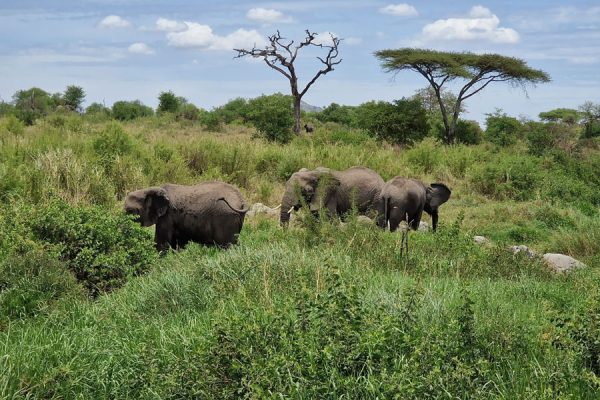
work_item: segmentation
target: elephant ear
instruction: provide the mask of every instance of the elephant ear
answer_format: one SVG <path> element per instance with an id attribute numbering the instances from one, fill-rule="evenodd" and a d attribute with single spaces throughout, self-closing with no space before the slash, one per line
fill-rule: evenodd
<path id="1" fill-rule="evenodd" d="M 165 189 L 161 188 L 152 188 L 147 191 L 145 200 L 149 218 L 153 225 L 156 223 L 158 219 L 166 214 L 169 208 L 170 204 L 170 200 Z"/>
<path id="2" fill-rule="evenodd" d="M 333 175 L 330 171 L 323 168 L 317 171 L 318 178 L 315 192 L 310 205 L 311 211 L 318 211 L 322 206 L 327 205 L 331 197 L 338 189 L 341 184 L 340 180 Z"/>
<path id="3" fill-rule="evenodd" d="M 433 183 L 428 187 L 426 189 L 426 204 L 430 210 L 436 210 L 439 206 L 448 201 L 451 195 L 450 189 L 445 185 L 441 183 Z"/>

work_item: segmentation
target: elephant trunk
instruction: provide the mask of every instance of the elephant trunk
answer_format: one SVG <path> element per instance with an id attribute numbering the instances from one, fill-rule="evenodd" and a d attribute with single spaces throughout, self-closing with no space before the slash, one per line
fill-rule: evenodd
<path id="1" fill-rule="evenodd" d="M 280 215 L 280 224 L 283 226 L 287 226 L 289 222 L 291 214 L 290 213 L 291 209 L 295 207 L 296 203 L 295 199 L 292 193 L 289 192 L 287 189 L 281 202 Z"/>

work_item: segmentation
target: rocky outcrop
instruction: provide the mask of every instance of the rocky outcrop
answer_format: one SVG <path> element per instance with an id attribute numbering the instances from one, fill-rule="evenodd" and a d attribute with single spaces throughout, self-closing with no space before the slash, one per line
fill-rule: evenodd
<path id="1" fill-rule="evenodd" d="M 559 273 L 568 272 L 575 269 L 582 268 L 586 267 L 586 265 L 572 257 L 566 255 L 555 253 L 547 253 L 542 256 L 545 263 L 549 268 L 555 272 Z"/>

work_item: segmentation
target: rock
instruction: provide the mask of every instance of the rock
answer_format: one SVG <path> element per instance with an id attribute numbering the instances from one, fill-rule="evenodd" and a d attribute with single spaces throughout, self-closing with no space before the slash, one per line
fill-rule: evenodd
<path id="1" fill-rule="evenodd" d="M 424 221 L 420 221 L 418 229 L 418 231 L 428 231 L 429 229 L 429 225 L 428 223 Z"/>
<path id="2" fill-rule="evenodd" d="M 560 273 L 564 272 L 568 272 L 574 269 L 587 267 L 586 265 L 579 261 L 569 256 L 561 254 L 555 253 L 547 253 L 542 256 L 547 266 L 555 272 Z"/>
<path id="3" fill-rule="evenodd" d="M 476 244 L 481 245 L 487 244 L 490 243 L 489 239 L 483 236 L 474 236 L 473 239 Z"/>
<path id="4" fill-rule="evenodd" d="M 373 225 L 374 223 L 372 219 L 368 217 L 363 215 L 358 215 L 356 221 L 357 219 L 357 223 L 364 225 Z"/>
<path id="5" fill-rule="evenodd" d="M 528 257 L 530 258 L 534 258 L 538 256 L 538 254 L 534 251 L 528 248 L 528 246 L 522 245 L 515 245 L 510 247 L 510 251 L 511 250 L 513 254 L 523 253 L 524 254 Z"/>
<path id="6" fill-rule="evenodd" d="M 254 203 L 250 209 L 247 213 L 248 218 L 249 217 L 253 217 L 260 214 L 265 214 L 269 216 L 274 216 L 278 215 L 279 211 L 279 207 L 275 208 L 272 208 L 265 205 L 261 203 Z"/>

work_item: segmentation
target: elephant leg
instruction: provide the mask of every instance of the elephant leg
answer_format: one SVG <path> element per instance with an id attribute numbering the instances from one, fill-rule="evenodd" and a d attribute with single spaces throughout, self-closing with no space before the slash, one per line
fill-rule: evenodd
<path id="1" fill-rule="evenodd" d="M 176 248 L 176 244 L 174 240 L 173 230 L 170 223 L 163 221 L 157 221 L 155 232 L 155 241 L 157 250 L 162 251 L 168 250 L 170 248 Z"/>
<path id="2" fill-rule="evenodd" d="M 398 207 L 393 207 L 389 212 L 389 219 L 390 231 L 392 232 L 396 231 L 401 222 L 406 219 L 406 212 Z"/>
<path id="3" fill-rule="evenodd" d="M 409 227 L 413 230 L 418 230 L 420 223 L 421 218 L 421 214 L 417 214 L 417 215 L 412 216 L 412 218 L 409 217 Z"/>
<path id="4" fill-rule="evenodd" d="M 435 232 L 437 228 L 438 222 L 438 212 L 436 209 L 434 212 L 433 210 L 431 214 L 432 220 L 432 231 Z"/>

